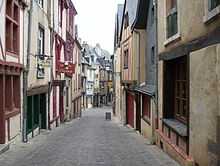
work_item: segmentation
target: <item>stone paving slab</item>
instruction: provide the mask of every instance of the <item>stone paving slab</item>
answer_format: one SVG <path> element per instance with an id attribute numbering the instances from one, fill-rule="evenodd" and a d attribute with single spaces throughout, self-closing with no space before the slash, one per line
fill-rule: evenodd
<path id="1" fill-rule="evenodd" d="M 90 109 L 83 112 L 83 117 L 80 119 L 74 120 L 63 125 L 62 126 L 51 131 L 45 131 L 40 135 L 34 138 L 27 144 L 20 143 L 12 144 L 10 150 L 0 156 L 0 166 L 177 166 L 179 165 L 167 155 L 154 145 L 149 145 L 146 139 L 136 133 L 136 132 L 113 121 L 105 121 L 105 111 L 111 111 L 108 106 L 97 109 Z"/>

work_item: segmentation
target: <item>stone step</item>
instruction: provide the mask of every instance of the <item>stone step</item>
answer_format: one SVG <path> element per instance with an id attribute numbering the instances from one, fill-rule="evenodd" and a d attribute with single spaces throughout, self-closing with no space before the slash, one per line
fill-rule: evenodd
<path id="1" fill-rule="evenodd" d="M 9 144 L 0 144 L 0 155 L 8 150 L 9 150 Z"/>

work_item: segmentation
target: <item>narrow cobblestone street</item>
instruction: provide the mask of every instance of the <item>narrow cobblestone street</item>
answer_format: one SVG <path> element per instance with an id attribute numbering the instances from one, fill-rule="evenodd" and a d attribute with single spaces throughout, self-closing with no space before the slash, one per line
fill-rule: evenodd
<path id="1" fill-rule="evenodd" d="M 27 144 L 18 143 L 11 146 L 10 150 L 0 156 L 0 165 L 3 166 L 102 166 L 175 166 L 179 165 L 155 146 L 147 144 L 147 141 L 137 134 L 132 130 L 120 125 L 113 121 L 106 121 L 104 117 L 106 111 L 110 111 L 108 107 L 101 109 L 93 109 L 83 112 L 83 118 L 67 123 L 56 129 L 50 132 L 48 131 L 43 132 L 38 136 L 34 138 Z"/>

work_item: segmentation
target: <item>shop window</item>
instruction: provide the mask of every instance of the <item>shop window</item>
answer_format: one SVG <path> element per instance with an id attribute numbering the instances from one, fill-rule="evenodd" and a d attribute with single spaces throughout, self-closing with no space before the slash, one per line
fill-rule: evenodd
<path id="1" fill-rule="evenodd" d="M 178 29 L 178 19 L 177 4 L 177 0 L 167 0 L 166 6 L 167 10 L 167 19 L 166 17 L 167 21 L 167 38 L 169 38 L 175 35 L 176 33 L 177 35 Z"/>
<path id="2" fill-rule="evenodd" d="M 6 22 L 5 26 L 6 30 L 6 51 L 10 52 L 17 55 L 19 54 L 19 17 L 20 19 L 19 11 L 20 9 L 17 1 L 9 0 L 7 0 L 6 5 Z"/>
<path id="3" fill-rule="evenodd" d="M 142 98 L 142 113 L 143 119 L 147 121 L 149 124 L 150 122 L 151 115 L 150 106 L 150 97 L 149 97 L 145 95 L 143 95 Z"/>

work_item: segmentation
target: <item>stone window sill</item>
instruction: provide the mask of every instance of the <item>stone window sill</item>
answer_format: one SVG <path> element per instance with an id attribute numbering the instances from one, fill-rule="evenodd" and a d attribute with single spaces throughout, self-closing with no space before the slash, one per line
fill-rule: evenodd
<path id="1" fill-rule="evenodd" d="M 176 133 L 183 137 L 187 137 L 188 136 L 187 131 L 187 126 L 175 119 L 162 119 L 163 123 L 174 130 Z"/>
<path id="2" fill-rule="evenodd" d="M 178 33 L 173 36 L 167 39 L 164 43 L 164 45 L 165 47 L 174 42 L 181 39 L 181 35 L 182 34 Z"/>
<path id="3" fill-rule="evenodd" d="M 212 20 L 217 16 L 220 14 L 220 6 L 217 6 L 217 7 L 210 11 L 208 11 L 208 13 L 203 17 L 203 21 L 204 23 L 208 23 Z"/>

